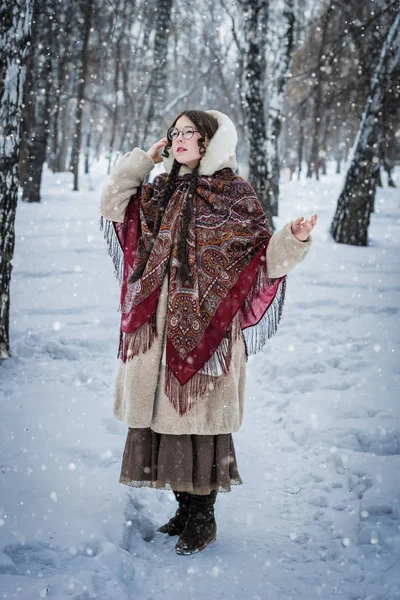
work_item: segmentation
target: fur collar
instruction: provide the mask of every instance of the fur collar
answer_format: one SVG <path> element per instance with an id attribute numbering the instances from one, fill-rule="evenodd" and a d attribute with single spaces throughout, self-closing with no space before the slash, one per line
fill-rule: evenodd
<path id="1" fill-rule="evenodd" d="M 217 171 L 228 166 L 234 170 L 238 167 L 237 166 L 235 150 L 237 142 L 237 132 L 235 126 L 230 118 L 224 113 L 214 110 L 208 110 L 207 112 L 216 118 L 218 122 L 218 129 L 210 141 L 205 154 L 200 162 L 199 171 L 199 175 L 204 176 L 210 176 Z M 174 160 L 172 149 L 169 149 L 169 158 L 162 158 L 166 172 L 170 174 Z M 182 165 L 179 171 L 179 176 L 193 172 L 187 165 Z"/>

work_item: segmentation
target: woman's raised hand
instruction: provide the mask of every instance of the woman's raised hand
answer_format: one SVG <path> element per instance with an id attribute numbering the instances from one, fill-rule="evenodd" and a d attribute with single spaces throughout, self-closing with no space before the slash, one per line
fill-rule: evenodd
<path id="1" fill-rule="evenodd" d="M 167 143 L 168 142 L 167 137 L 164 137 L 151 146 L 151 147 L 147 152 L 147 153 L 152 159 L 155 164 L 162 162 L 163 158 L 159 155 L 159 150 L 161 150 Z"/>
<path id="2" fill-rule="evenodd" d="M 314 228 L 317 222 L 318 215 L 314 214 L 309 220 L 305 220 L 303 216 L 297 219 L 292 223 L 291 228 L 293 235 L 300 241 L 305 241 L 308 237 Z"/>

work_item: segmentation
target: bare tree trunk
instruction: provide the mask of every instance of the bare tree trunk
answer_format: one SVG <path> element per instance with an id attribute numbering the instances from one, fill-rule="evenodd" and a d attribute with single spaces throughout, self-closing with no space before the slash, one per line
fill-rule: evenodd
<path id="1" fill-rule="evenodd" d="M 96 145 L 95 150 L 96 161 L 99 161 L 100 157 L 100 153 L 102 145 L 103 139 L 103 133 L 102 131 L 98 137 Z"/>
<path id="2" fill-rule="evenodd" d="M 157 12 L 154 41 L 153 60 L 154 67 L 152 72 L 151 85 L 149 93 L 149 103 L 143 138 L 143 142 L 142 147 L 146 149 L 156 142 L 160 135 L 160 131 L 162 127 L 162 120 L 167 97 L 167 90 L 166 86 L 167 80 L 167 71 L 166 66 L 171 15 L 173 0 L 158 0 L 157 5 Z"/>
<path id="3" fill-rule="evenodd" d="M 383 164 L 384 166 L 384 168 L 387 174 L 388 180 L 388 187 L 396 187 L 392 175 L 392 165 L 388 159 L 385 159 Z"/>
<path id="4" fill-rule="evenodd" d="M 300 114 L 299 118 L 300 124 L 299 128 L 298 151 L 298 181 L 301 177 L 303 158 L 304 138 L 304 127 L 306 115 L 306 105 L 303 105 Z"/>
<path id="5" fill-rule="evenodd" d="M 335 118 L 336 132 L 333 139 L 333 144 L 335 149 L 334 154 L 334 158 L 336 162 L 336 174 L 341 174 L 341 169 L 342 163 L 345 158 L 345 154 L 344 149 L 345 145 L 344 140 L 345 134 L 344 129 L 342 123 L 338 121 L 337 117 Z"/>
<path id="6" fill-rule="evenodd" d="M 307 164 L 307 171 L 306 178 L 310 178 L 312 177 L 313 169 L 313 156 L 312 151 L 311 149 L 309 156 Z"/>
<path id="7" fill-rule="evenodd" d="M 323 59 L 326 43 L 327 32 L 332 8 L 333 0 L 330 0 L 329 5 L 323 16 L 321 25 L 322 31 L 317 58 L 316 78 L 315 82 L 314 109 L 313 119 L 314 123 L 314 131 L 311 154 L 311 162 L 307 176 L 312 176 L 312 172 L 314 172 L 318 181 L 319 179 L 319 153 L 320 149 L 319 145 L 320 141 L 320 132 L 323 108 L 324 97 L 323 96 L 323 83 L 324 81 L 322 68 Z"/>
<path id="8" fill-rule="evenodd" d="M 71 161 L 73 170 L 74 180 L 73 191 L 78 191 L 79 161 L 80 157 L 82 133 L 82 121 L 85 89 L 87 74 L 88 58 L 87 54 L 91 25 L 94 0 L 87 0 L 83 5 L 83 13 L 84 17 L 83 24 L 82 49 L 80 62 L 78 72 L 78 81 L 77 104 L 75 118 L 75 131 L 73 144 Z"/>
<path id="9" fill-rule="evenodd" d="M 321 146 L 323 155 L 322 159 L 320 163 L 322 170 L 322 174 L 325 175 L 327 174 L 327 170 L 328 148 L 328 136 L 330 129 L 331 117 L 331 113 L 327 113 L 326 118 L 325 116 L 324 131 Z"/>
<path id="10" fill-rule="evenodd" d="M 239 108 L 238 106 L 239 114 L 238 121 L 245 122 L 245 116 L 243 99 L 244 97 L 243 85 L 244 79 L 244 52 L 241 43 L 239 39 L 238 30 L 239 29 L 236 25 L 234 16 L 227 6 L 225 0 L 220 0 L 221 5 L 230 18 L 231 24 L 231 31 L 237 51 L 237 70 L 238 74 L 237 81 L 235 88 L 239 102 Z"/>
<path id="11" fill-rule="evenodd" d="M 111 128 L 111 133 L 109 145 L 109 155 L 108 174 L 110 174 L 112 160 L 112 156 L 116 135 L 117 126 L 119 113 L 119 80 L 120 71 L 121 51 L 121 38 L 119 38 L 116 43 L 115 69 L 114 72 L 114 84 L 115 104 L 112 117 Z"/>
<path id="12" fill-rule="evenodd" d="M 33 40 L 40 40 L 39 44 L 33 43 L 33 51 L 36 56 L 33 75 L 34 79 L 34 98 L 35 108 L 31 120 L 27 124 L 26 136 L 28 140 L 28 149 L 26 160 L 25 178 L 23 184 L 23 202 L 39 202 L 43 165 L 46 159 L 49 130 L 51 86 L 51 71 L 53 10 L 51 3 L 36 0 L 34 12 L 38 12 L 33 20 Z"/>
<path id="13" fill-rule="evenodd" d="M 379 165 L 375 172 L 376 174 L 376 186 L 379 187 L 383 187 L 380 168 Z"/>
<path id="14" fill-rule="evenodd" d="M 70 116 L 75 108 L 76 100 L 73 98 L 60 97 L 61 105 L 61 142 L 57 157 L 57 161 L 58 171 L 63 172 L 67 171 L 67 163 L 69 144 L 72 129 L 70 121 L 71 121 Z"/>
<path id="15" fill-rule="evenodd" d="M 276 20 L 276 23 L 283 24 L 275 30 L 275 45 L 277 46 L 275 56 L 277 56 L 275 73 L 273 75 L 273 88 L 269 98 L 267 128 L 267 138 L 268 142 L 267 159 L 267 168 L 271 176 L 267 181 L 272 207 L 272 215 L 278 216 L 279 186 L 280 169 L 279 154 L 279 140 L 282 122 L 282 111 L 286 86 L 287 78 L 289 72 L 294 50 L 296 17 L 294 0 L 285 0 L 282 17 Z"/>
<path id="16" fill-rule="evenodd" d="M 64 112 L 67 105 L 67 101 L 62 99 L 63 97 L 65 85 L 65 78 L 67 71 L 67 63 L 70 56 L 70 46 L 72 25 L 73 21 L 72 16 L 75 5 L 72 1 L 67 3 L 66 12 L 60 16 L 59 21 L 63 26 L 63 31 L 57 30 L 55 37 L 55 51 L 57 58 L 57 67 L 54 76 L 56 79 L 56 84 L 54 87 L 54 112 L 52 120 L 53 127 L 51 145 L 51 168 L 53 173 L 66 170 L 66 152 L 63 153 L 62 146 L 64 139 L 64 128 L 61 124 L 61 147 L 59 138 L 60 120 L 65 119 Z"/>
<path id="17" fill-rule="evenodd" d="M 400 114 L 400 110 L 399 101 L 400 93 L 393 93 L 396 85 L 396 74 L 395 77 L 395 85 L 389 89 L 385 95 L 384 102 L 384 110 L 385 118 L 383 122 L 383 131 L 381 143 L 381 147 L 382 165 L 387 174 L 388 187 L 396 187 L 392 175 L 392 170 L 396 160 L 396 135 Z M 397 89 L 400 90 L 400 73 L 397 69 Z"/>
<path id="18" fill-rule="evenodd" d="M 125 108 L 124 119 L 119 141 L 119 150 L 122 154 L 132 148 L 132 140 L 133 142 L 131 124 L 133 120 L 134 110 L 134 103 L 129 88 L 129 74 L 131 70 L 131 54 L 130 52 L 121 65 L 122 87 L 124 96 Z"/>
<path id="19" fill-rule="evenodd" d="M 23 91 L 23 102 L 21 118 L 20 143 L 19 164 L 19 186 L 23 187 L 26 178 L 27 164 L 30 148 L 31 141 L 29 135 L 29 124 L 34 122 L 35 118 L 35 97 L 34 84 L 35 62 L 35 52 L 31 51 L 27 59 L 27 65 Z M 33 28 L 32 26 L 31 37 L 32 48 L 35 48 L 35 24 L 36 3 L 33 1 L 33 10 L 34 12 L 32 20 Z"/>
<path id="20" fill-rule="evenodd" d="M 269 0 L 258 0 L 254 2 L 250 0 L 239 0 L 243 15 L 243 25 L 245 46 L 244 51 L 244 72 L 246 76 L 244 90 L 245 94 L 244 105 L 244 110 L 250 148 L 248 180 L 253 187 L 268 219 L 271 229 L 273 229 L 273 207 L 274 203 L 272 187 L 268 182 L 272 175 L 268 170 L 266 157 L 268 149 L 264 101 L 265 75 L 266 26 L 267 28 Z"/>
<path id="21" fill-rule="evenodd" d="M 331 234 L 337 242 L 354 245 L 365 246 L 368 242 L 368 230 L 370 219 L 370 214 L 373 209 L 376 187 L 376 178 L 380 160 L 375 147 L 383 116 L 382 105 L 385 93 L 390 87 L 393 72 L 400 59 L 400 13 L 398 12 L 395 16 L 382 47 L 373 75 L 368 96 L 360 126 L 353 148 L 352 157 L 343 190 L 338 200 L 337 208 L 331 226 Z"/>
<path id="22" fill-rule="evenodd" d="M 85 164 L 84 173 L 89 175 L 90 159 L 91 140 L 92 134 L 92 124 L 90 119 L 89 118 L 88 129 L 87 134 L 86 134 L 85 155 Z"/>
<path id="23" fill-rule="evenodd" d="M 33 6 L 31 0 L 3 0 L 0 10 L 0 119 L 3 129 L 0 139 L 0 260 L 0 359 L 10 358 L 9 320 L 10 308 L 10 287 L 15 241 L 15 220 L 18 192 L 21 110 L 24 81 L 26 74 L 27 55 L 30 47 L 30 37 Z"/>

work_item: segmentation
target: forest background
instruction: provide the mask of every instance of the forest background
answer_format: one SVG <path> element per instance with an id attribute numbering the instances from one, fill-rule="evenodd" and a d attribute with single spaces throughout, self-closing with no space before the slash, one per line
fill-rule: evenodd
<path id="1" fill-rule="evenodd" d="M 0 10 L 1 79 L 0 84 L 2 134 L 0 151 L 1 181 L 0 312 L 0 356 L 9 357 L 9 290 L 14 242 L 14 226 L 18 187 L 22 189 L 23 202 L 40 202 L 43 165 L 55 172 L 71 171 L 74 192 L 79 190 L 80 170 L 89 173 L 93 163 L 106 153 L 109 173 L 119 156 L 138 146 L 146 150 L 165 133 L 177 113 L 186 108 L 217 109 L 230 115 L 239 132 L 237 155 L 243 173 L 255 189 L 273 229 L 275 216 L 279 214 L 279 184 L 281 173 L 300 178 L 303 170 L 308 178 L 323 178 L 329 162 L 335 161 L 337 173 L 346 165 L 347 177 L 330 230 L 336 242 L 358 245 L 368 245 L 368 228 L 377 185 L 395 186 L 391 171 L 400 154 L 400 14 L 398 1 L 382 0 L 231 0 L 95 0 L 62 2 L 58 0 L 7 0 Z"/>
<path id="2" fill-rule="evenodd" d="M 399 3 L 387 0 L 259 0 L 251 1 L 117 0 L 3 0 L 0 7 L 0 590 L 6 598 L 115 599 L 253 598 L 394 600 L 400 598 L 400 529 L 399 330 L 400 16 Z M 309 256 L 291 275 L 281 328 L 271 343 L 248 363 L 245 422 L 235 437 L 244 485 L 217 499 L 219 541 L 188 564 L 173 553 L 173 542 L 155 531 L 172 515 L 174 498 L 169 492 L 147 489 L 127 490 L 118 480 L 126 428 L 111 415 L 119 332 L 118 289 L 98 222 L 101 191 L 119 157 L 137 145 L 145 150 L 164 135 L 178 113 L 185 108 L 216 109 L 228 114 L 238 129 L 238 172 L 252 184 L 274 230 L 300 215 L 320 214 Z"/>

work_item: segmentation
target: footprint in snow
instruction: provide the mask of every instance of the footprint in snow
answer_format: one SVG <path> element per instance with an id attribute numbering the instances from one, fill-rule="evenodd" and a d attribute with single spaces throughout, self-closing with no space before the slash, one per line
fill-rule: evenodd
<path id="1" fill-rule="evenodd" d="M 384 517 L 388 518 L 392 520 L 400 520 L 400 510 L 397 508 L 389 504 L 383 504 L 364 502 L 361 506 L 360 514 L 360 518 L 363 520 L 370 518 L 374 519 Z"/>
<path id="2" fill-rule="evenodd" d="M 324 496 L 318 496 L 314 495 L 309 498 L 308 503 L 312 505 L 313 506 L 315 506 L 323 508 L 327 508 L 328 506 L 328 502 L 326 497 Z"/>
<path id="3" fill-rule="evenodd" d="M 16 565 L 10 556 L 4 552 L 0 552 L 0 575 L 15 575 L 19 572 Z"/>
<path id="4" fill-rule="evenodd" d="M 370 478 L 366 477 L 366 474 L 361 475 L 361 476 L 355 473 L 350 473 L 348 480 L 348 487 L 349 491 L 354 492 L 360 500 L 362 499 L 366 491 L 373 486 L 373 482 Z"/>
<path id="5" fill-rule="evenodd" d="M 10 544 L 4 547 L 0 555 L 0 573 L 7 573 L 27 576 L 35 578 L 40 577 L 50 576 L 59 571 L 64 571 L 68 565 L 77 563 L 81 565 L 83 558 L 92 558 L 98 555 L 102 550 L 102 544 L 98 541 L 94 540 L 88 543 L 84 543 L 68 548 L 63 548 L 42 542 L 31 542 L 23 544 Z"/>
<path id="6" fill-rule="evenodd" d="M 400 430 L 394 429 L 387 429 L 380 427 L 375 432 L 370 432 L 362 430 L 352 429 L 343 433 L 341 437 L 338 437 L 336 444 L 337 447 L 354 450 L 360 452 L 370 453 L 376 455 L 387 456 L 400 455 Z"/>
<path id="7" fill-rule="evenodd" d="M 132 546 L 138 537 L 145 542 L 150 542 L 153 540 L 155 533 L 155 526 L 146 512 L 148 513 L 148 509 L 145 503 L 144 503 L 135 496 L 128 495 L 128 501 L 125 510 L 125 525 L 122 538 L 121 547 L 129 552 Z"/>
<path id="8" fill-rule="evenodd" d="M 320 387 L 322 387 L 322 389 L 338 391 L 344 391 L 352 388 L 356 385 L 346 381 L 334 381 L 336 382 L 329 383 Z"/>
<path id="9" fill-rule="evenodd" d="M 305 533 L 304 533 L 297 534 L 291 534 L 290 537 L 293 541 L 301 545 L 303 545 L 312 540 L 311 536 L 309 534 Z"/>

